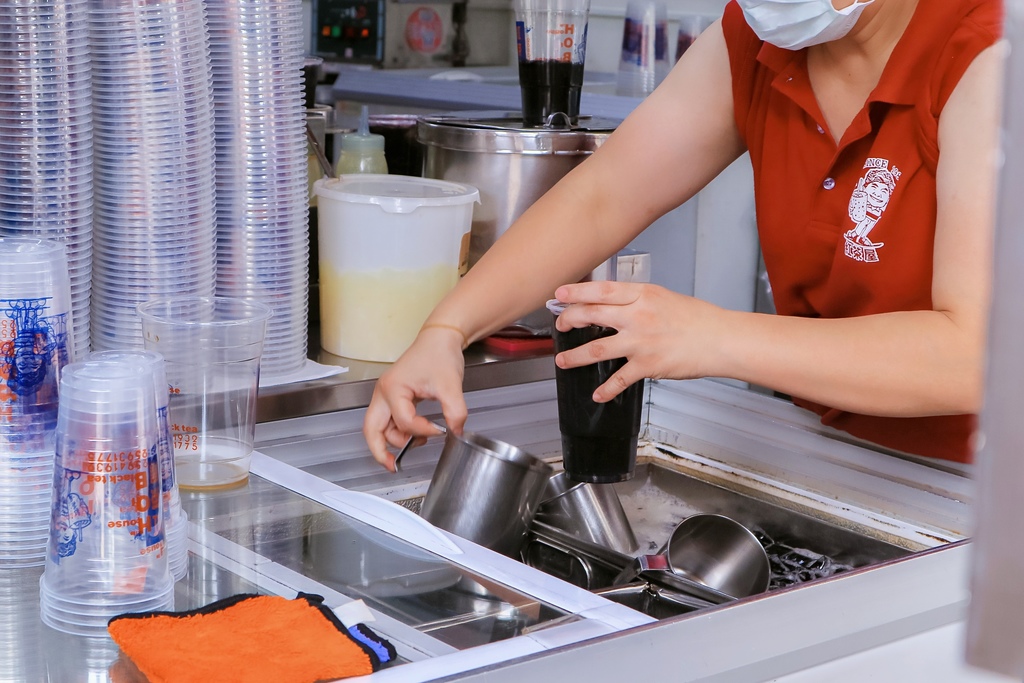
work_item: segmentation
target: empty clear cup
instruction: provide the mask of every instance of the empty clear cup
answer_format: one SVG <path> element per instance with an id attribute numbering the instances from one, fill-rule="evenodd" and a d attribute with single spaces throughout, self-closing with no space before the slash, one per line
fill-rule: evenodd
<path id="1" fill-rule="evenodd" d="M 170 609 L 173 602 L 173 586 L 165 547 L 156 408 L 151 370 L 139 365 L 94 360 L 67 366 L 62 376 L 51 506 L 50 535 L 45 570 L 40 580 L 40 605 L 43 622 L 64 632 L 103 636 L 108 619 L 120 613 Z"/>
<path id="2" fill-rule="evenodd" d="M 163 356 L 155 351 L 133 349 L 100 351 L 89 354 L 88 360 L 107 361 L 129 364 L 136 364 L 151 373 L 157 416 L 158 438 L 157 442 L 166 543 L 171 572 L 175 581 L 182 579 L 187 572 L 187 530 L 188 518 L 181 506 L 179 491 L 176 480 L 174 457 L 169 417 L 169 390 Z"/>
<path id="3" fill-rule="evenodd" d="M 516 35 L 524 126 L 577 124 L 578 120 L 583 79 L 590 0 L 515 0 Z M 560 113 L 564 118 L 554 116 Z"/>
<path id="4" fill-rule="evenodd" d="M 257 389 L 267 322 L 272 313 L 270 307 L 256 301 L 221 297 L 181 297 L 149 301 L 138 306 L 145 347 L 163 354 L 170 389 L 169 414 L 178 485 L 187 489 L 234 485 L 247 479 L 254 439 Z"/>

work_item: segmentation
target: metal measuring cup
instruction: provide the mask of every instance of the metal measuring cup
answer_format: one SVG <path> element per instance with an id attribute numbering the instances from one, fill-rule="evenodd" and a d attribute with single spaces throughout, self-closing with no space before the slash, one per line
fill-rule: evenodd
<path id="1" fill-rule="evenodd" d="M 770 565 L 765 549 L 749 529 L 728 517 L 716 514 L 697 514 L 686 518 L 676 526 L 666 545 L 659 554 L 639 556 L 617 576 L 612 584 L 620 585 L 631 581 L 640 576 L 717 603 L 757 594 L 767 590 L 770 579 Z"/>

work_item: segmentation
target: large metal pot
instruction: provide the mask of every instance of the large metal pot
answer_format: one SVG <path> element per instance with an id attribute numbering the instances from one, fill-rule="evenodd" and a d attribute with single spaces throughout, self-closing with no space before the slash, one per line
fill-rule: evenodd
<path id="1" fill-rule="evenodd" d="M 474 212 L 469 253 L 469 267 L 473 266 L 485 252 L 521 214 L 564 176 L 602 145 L 617 125 L 614 121 L 581 117 L 578 126 L 567 129 L 549 128 L 523 128 L 520 114 L 507 112 L 461 112 L 457 114 L 421 117 L 418 124 L 418 139 L 425 146 L 424 177 L 468 183 L 480 189 L 480 203 Z M 528 334 L 548 334 L 552 323 L 549 314 L 542 308 L 517 321 L 516 327 Z"/>
<path id="2" fill-rule="evenodd" d="M 448 430 L 445 444 L 422 505 L 421 516 L 438 527 L 508 556 L 517 558 L 553 469 L 543 461 L 513 445 L 468 432 L 458 436 Z"/>

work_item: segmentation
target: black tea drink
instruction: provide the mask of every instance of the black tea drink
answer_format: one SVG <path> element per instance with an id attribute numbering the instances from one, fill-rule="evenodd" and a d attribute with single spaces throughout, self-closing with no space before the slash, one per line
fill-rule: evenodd
<path id="1" fill-rule="evenodd" d="M 552 114 L 560 112 L 566 115 L 569 123 L 575 123 L 579 117 L 581 91 L 583 82 L 584 64 L 544 59 L 546 60 L 519 61 L 519 75 L 522 95 L 523 121 L 525 126 L 534 127 L 546 124 Z"/>
<path id="2" fill-rule="evenodd" d="M 589 7 L 590 0 L 514 0 L 516 48 L 518 59 L 523 111 L 524 127 L 535 127 L 547 125 L 563 128 L 577 124 L 580 110 L 580 98 L 583 81 Z"/>
<path id="3" fill-rule="evenodd" d="M 631 479 L 634 470 L 641 417 L 644 381 L 638 381 L 607 403 L 595 403 L 592 398 L 593 392 L 626 363 L 625 357 L 570 369 L 556 368 L 555 374 L 564 470 L 571 480 L 592 483 L 612 483 Z M 617 331 L 608 327 L 590 326 L 565 332 L 553 331 L 556 353 L 581 346 L 593 340 L 613 335 Z"/>

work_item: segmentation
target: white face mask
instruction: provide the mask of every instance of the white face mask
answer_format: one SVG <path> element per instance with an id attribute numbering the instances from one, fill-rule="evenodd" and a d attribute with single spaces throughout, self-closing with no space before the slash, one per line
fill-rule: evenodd
<path id="1" fill-rule="evenodd" d="M 860 0 L 842 10 L 836 10 L 830 0 L 737 0 L 749 25 L 761 40 L 785 49 L 796 50 L 842 38 L 854 27 L 863 9 L 874 0 Z"/>

